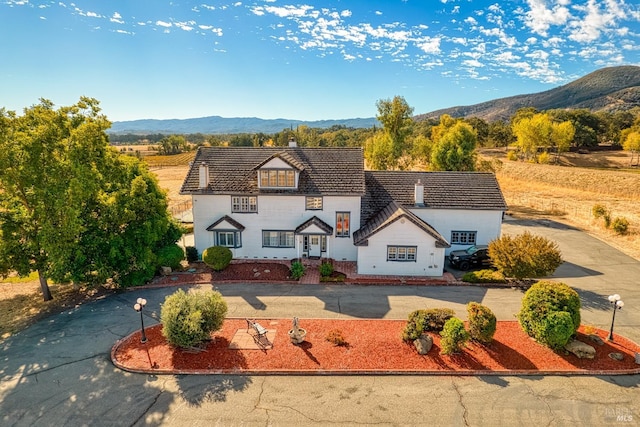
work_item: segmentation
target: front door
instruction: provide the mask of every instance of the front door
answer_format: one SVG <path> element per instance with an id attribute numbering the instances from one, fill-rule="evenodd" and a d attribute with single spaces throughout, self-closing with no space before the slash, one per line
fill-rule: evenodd
<path id="1" fill-rule="evenodd" d="M 309 257 L 320 257 L 321 255 L 321 236 L 317 235 L 312 235 L 310 236 L 309 237 Z"/>

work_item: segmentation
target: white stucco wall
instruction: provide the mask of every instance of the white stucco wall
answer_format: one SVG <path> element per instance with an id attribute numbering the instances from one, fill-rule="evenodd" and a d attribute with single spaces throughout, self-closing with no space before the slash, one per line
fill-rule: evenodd
<path id="1" fill-rule="evenodd" d="M 445 252 L 443 248 L 435 248 L 435 239 L 408 220 L 399 220 L 369 238 L 368 246 L 358 246 L 358 274 L 377 275 L 429 276 L 442 276 L 443 272 Z M 417 246 L 416 262 L 407 261 L 403 262 L 397 261 L 387 261 L 387 245 L 412 246 Z"/>
<path id="2" fill-rule="evenodd" d="M 290 259 L 302 256 L 302 236 L 296 236 L 296 248 L 262 248 L 262 230 L 292 231 L 314 215 L 334 228 L 334 234 L 327 238 L 327 256 L 339 260 L 356 260 L 358 250 L 353 244 L 352 234 L 357 228 L 360 222 L 360 198 L 347 196 L 323 196 L 323 210 L 305 210 L 305 196 L 258 195 L 258 213 L 231 213 L 231 195 L 198 195 L 192 197 L 193 201 L 194 235 L 195 245 L 199 253 L 214 244 L 214 233 L 205 229 L 223 216 L 228 215 L 246 228 L 242 233 L 242 248 L 231 248 L 235 258 L 260 259 Z M 351 213 L 350 237 L 335 237 L 336 211 Z"/>
<path id="3" fill-rule="evenodd" d="M 473 211 L 467 210 L 439 209 L 417 209 L 410 209 L 415 215 L 422 219 L 433 227 L 451 244 L 451 231 L 477 231 L 476 244 L 487 244 L 500 236 L 502 221 L 502 211 L 490 210 L 477 210 Z M 450 251 L 457 250 L 471 245 L 453 245 L 445 251 L 447 255 Z"/>

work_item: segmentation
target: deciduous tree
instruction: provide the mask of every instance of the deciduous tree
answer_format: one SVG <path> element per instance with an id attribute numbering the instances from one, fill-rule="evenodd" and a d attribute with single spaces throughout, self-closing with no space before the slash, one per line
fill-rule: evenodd
<path id="1" fill-rule="evenodd" d="M 459 121 L 445 132 L 443 136 L 434 145 L 431 157 L 431 167 L 435 170 L 458 171 L 473 171 L 475 168 L 476 155 L 475 151 L 477 138 L 475 131 L 469 124 Z"/>

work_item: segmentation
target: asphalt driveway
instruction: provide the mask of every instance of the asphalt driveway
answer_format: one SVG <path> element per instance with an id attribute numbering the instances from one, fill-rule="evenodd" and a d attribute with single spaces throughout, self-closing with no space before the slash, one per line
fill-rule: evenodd
<path id="1" fill-rule="evenodd" d="M 139 328 L 139 315 L 131 308 L 140 295 L 148 300 L 145 324 L 157 323 L 161 301 L 175 288 L 127 291 L 51 317 L 0 343 L 0 424 L 4 426 L 59 425 L 185 425 L 260 426 L 341 425 L 637 425 L 640 420 L 640 376 L 559 377 L 348 376 L 159 376 L 124 373 L 110 363 L 109 352 L 114 342 Z M 450 307 L 463 317 L 465 303 L 474 300 L 489 306 L 501 320 L 511 319 L 519 309 L 521 290 L 466 287 L 275 285 L 223 285 L 219 287 L 229 306 L 229 317 L 340 317 L 405 318 L 411 310 L 431 306 Z M 579 231 L 554 223 L 506 220 L 502 231 L 516 235 L 526 230 L 556 240 L 566 261 L 553 276 L 578 290 L 583 302 L 583 323 L 609 328 L 612 310 L 605 296 L 619 292 L 626 304 L 616 317 L 616 331 L 638 342 L 640 338 L 640 262 Z"/>

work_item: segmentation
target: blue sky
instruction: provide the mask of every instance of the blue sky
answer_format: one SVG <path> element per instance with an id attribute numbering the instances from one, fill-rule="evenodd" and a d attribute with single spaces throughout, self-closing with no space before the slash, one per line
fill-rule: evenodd
<path id="1" fill-rule="evenodd" d="M 83 95 L 97 98 L 109 120 L 189 118 L 205 116 L 279 118 L 306 120 L 339 119 L 376 116 L 376 100 L 403 96 L 416 114 L 459 105 L 467 105 L 502 97 L 546 90 L 563 84 L 603 67 L 628 64 L 640 65 L 640 6 L 636 0 L 513 0 L 509 1 L 431 0 L 283 1 L 279 0 L 225 1 L 182 1 L 144 0 L 76 1 L 0 0 L 0 40 L 2 64 L 0 71 L 0 107 L 20 111 L 46 97 L 58 105 L 72 105 Z"/>

